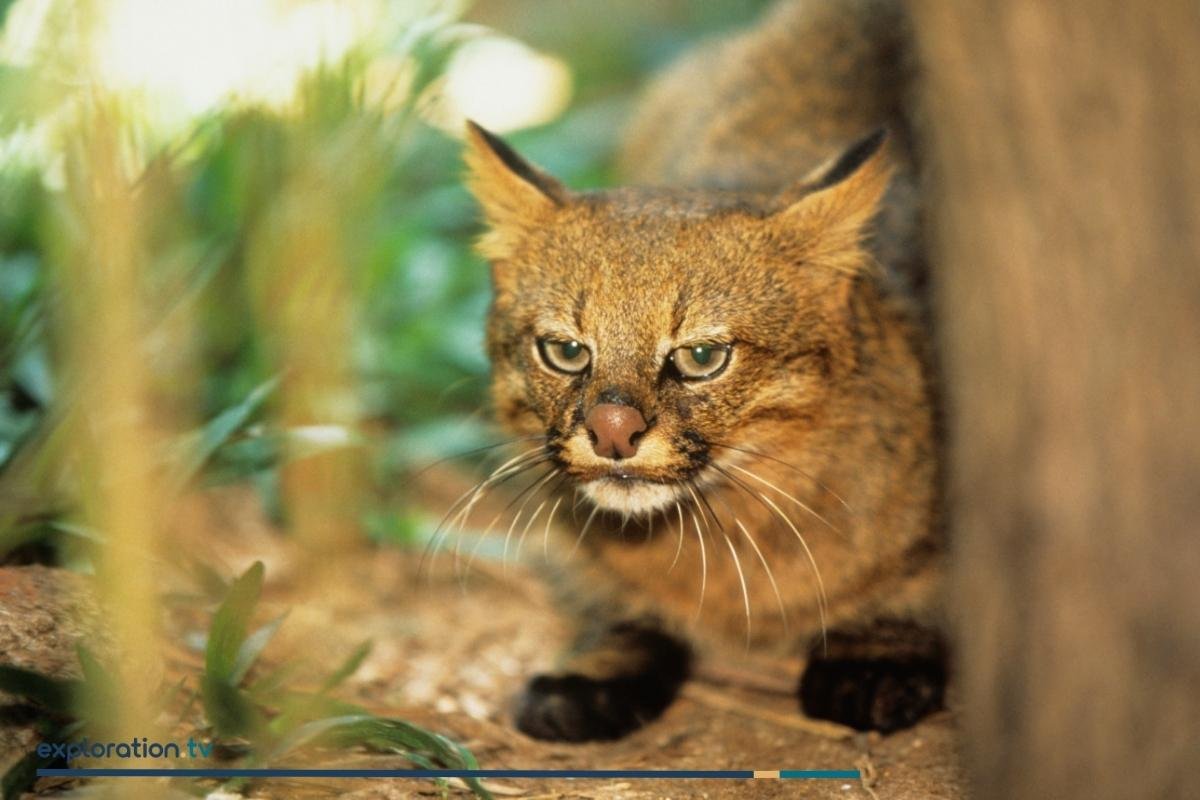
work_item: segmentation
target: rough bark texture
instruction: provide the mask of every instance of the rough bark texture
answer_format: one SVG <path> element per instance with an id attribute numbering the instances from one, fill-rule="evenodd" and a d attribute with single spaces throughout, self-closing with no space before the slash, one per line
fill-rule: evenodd
<path id="1" fill-rule="evenodd" d="M 1194 758 L 1200 753 L 1200 149 L 1200 5 L 1194 1 L 1059 3 L 1030 0 L 955 2 L 919 0 L 913 3 L 926 83 L 926 133 L 934 176 L 934 269 L 951 415 L 952 487 L 956 503 L 955 586 L 969 754 L 980 797 L 1122 798 L 1195 796 Z"/>

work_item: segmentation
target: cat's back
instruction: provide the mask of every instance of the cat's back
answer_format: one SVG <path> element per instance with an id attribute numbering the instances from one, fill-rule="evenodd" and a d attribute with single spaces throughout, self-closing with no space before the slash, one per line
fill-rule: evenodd
<path id="1" fill-rule="evenodd" d="M 619 162 L 624 181 L 630 184 L 770 192 L 785 189 L 863 136 L 880 127 L 888 127 L 897 172 L 876 229 L 876 256 L 901 272 L 911 272 L 919 259 L 917 239 L 919 206 L 907 113 L 912 71 L 908 20 L 901 3 L 890 0 L 787 0 L 772 8 L 747 30 L 718 38 L 690 51 L 652 84 L 629 124 Z"/>
<path id="2" fill-rule="evenodd" d="M 903 103 L 908 75 L 907 20 L 899 4 L 885 0 L 789 0 L 774 7 L 748 30 L 698 46 L 666 71 L 649 90 L 629 126 L 621 161 L 623 174 L 630 182 L 657 185 L 763 190 L 781 189 L 871 130 L 884 125 L 903 133 Z"/>

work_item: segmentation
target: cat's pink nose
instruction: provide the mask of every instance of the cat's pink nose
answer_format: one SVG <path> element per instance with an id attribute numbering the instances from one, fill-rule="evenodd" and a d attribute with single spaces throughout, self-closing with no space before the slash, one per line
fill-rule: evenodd
<path id="1" fill-rule="evenodd" d="M 608 403 L 602 403 L 595 406 L 588 414 L 585 420 L 585 426 L 592 437 L 594 452 L 599 456 L 616 460 L 632 457 L 637 451 L 637 435 L 646 430 L 647 426 L 641 413 L 635 408 L 628 405 Z"/>

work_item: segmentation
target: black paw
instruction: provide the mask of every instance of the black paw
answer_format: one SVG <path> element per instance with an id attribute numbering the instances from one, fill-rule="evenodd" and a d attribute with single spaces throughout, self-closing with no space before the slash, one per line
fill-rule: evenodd
<path id="1" fill-rule="evenodd" d="M 799 689 L 801 707 L 806 714 L 812 717 L 830 720 L 861 730 L 893 731 L 911 726 L 928 714 L 942 707 L 946 677 L 944 662 L 940 659 L 909 659 L 901 660 L 816 658 L 809 663 L 802 676 Z"/>
<path id="2" fill-rule="evenodd" d="M 657 717 L 669 706 L 678 691 L 679 682 L 666 681 L 645 675 L 598 680 L 575 674 L 560 675 L 539 675 L 530 681 L 517 704 L 516 725 L 524 733 L 538 739 L 576 742 L 618 739 Z"/>

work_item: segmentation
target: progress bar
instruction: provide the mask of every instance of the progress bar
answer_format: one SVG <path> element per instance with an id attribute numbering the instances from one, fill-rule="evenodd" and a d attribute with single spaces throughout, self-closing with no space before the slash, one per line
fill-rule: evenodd
<path id="1" fill-rule="evenodd" d="M 203 778 L 400 778 L 423 779 L 436 778 L 485 779 L 501 778 L 516 779 L 731 779 L 803 779 L 860 780 L 860 772 L 856 770 L 623 770 L 616 769 L 584 770 L 555 769 L 463 769 L 459 770 L 349 769 L 233 768 L 226 769 L 189 768 L 38 768 L 37 777 L 119 778 L 154 777 Z"/>

